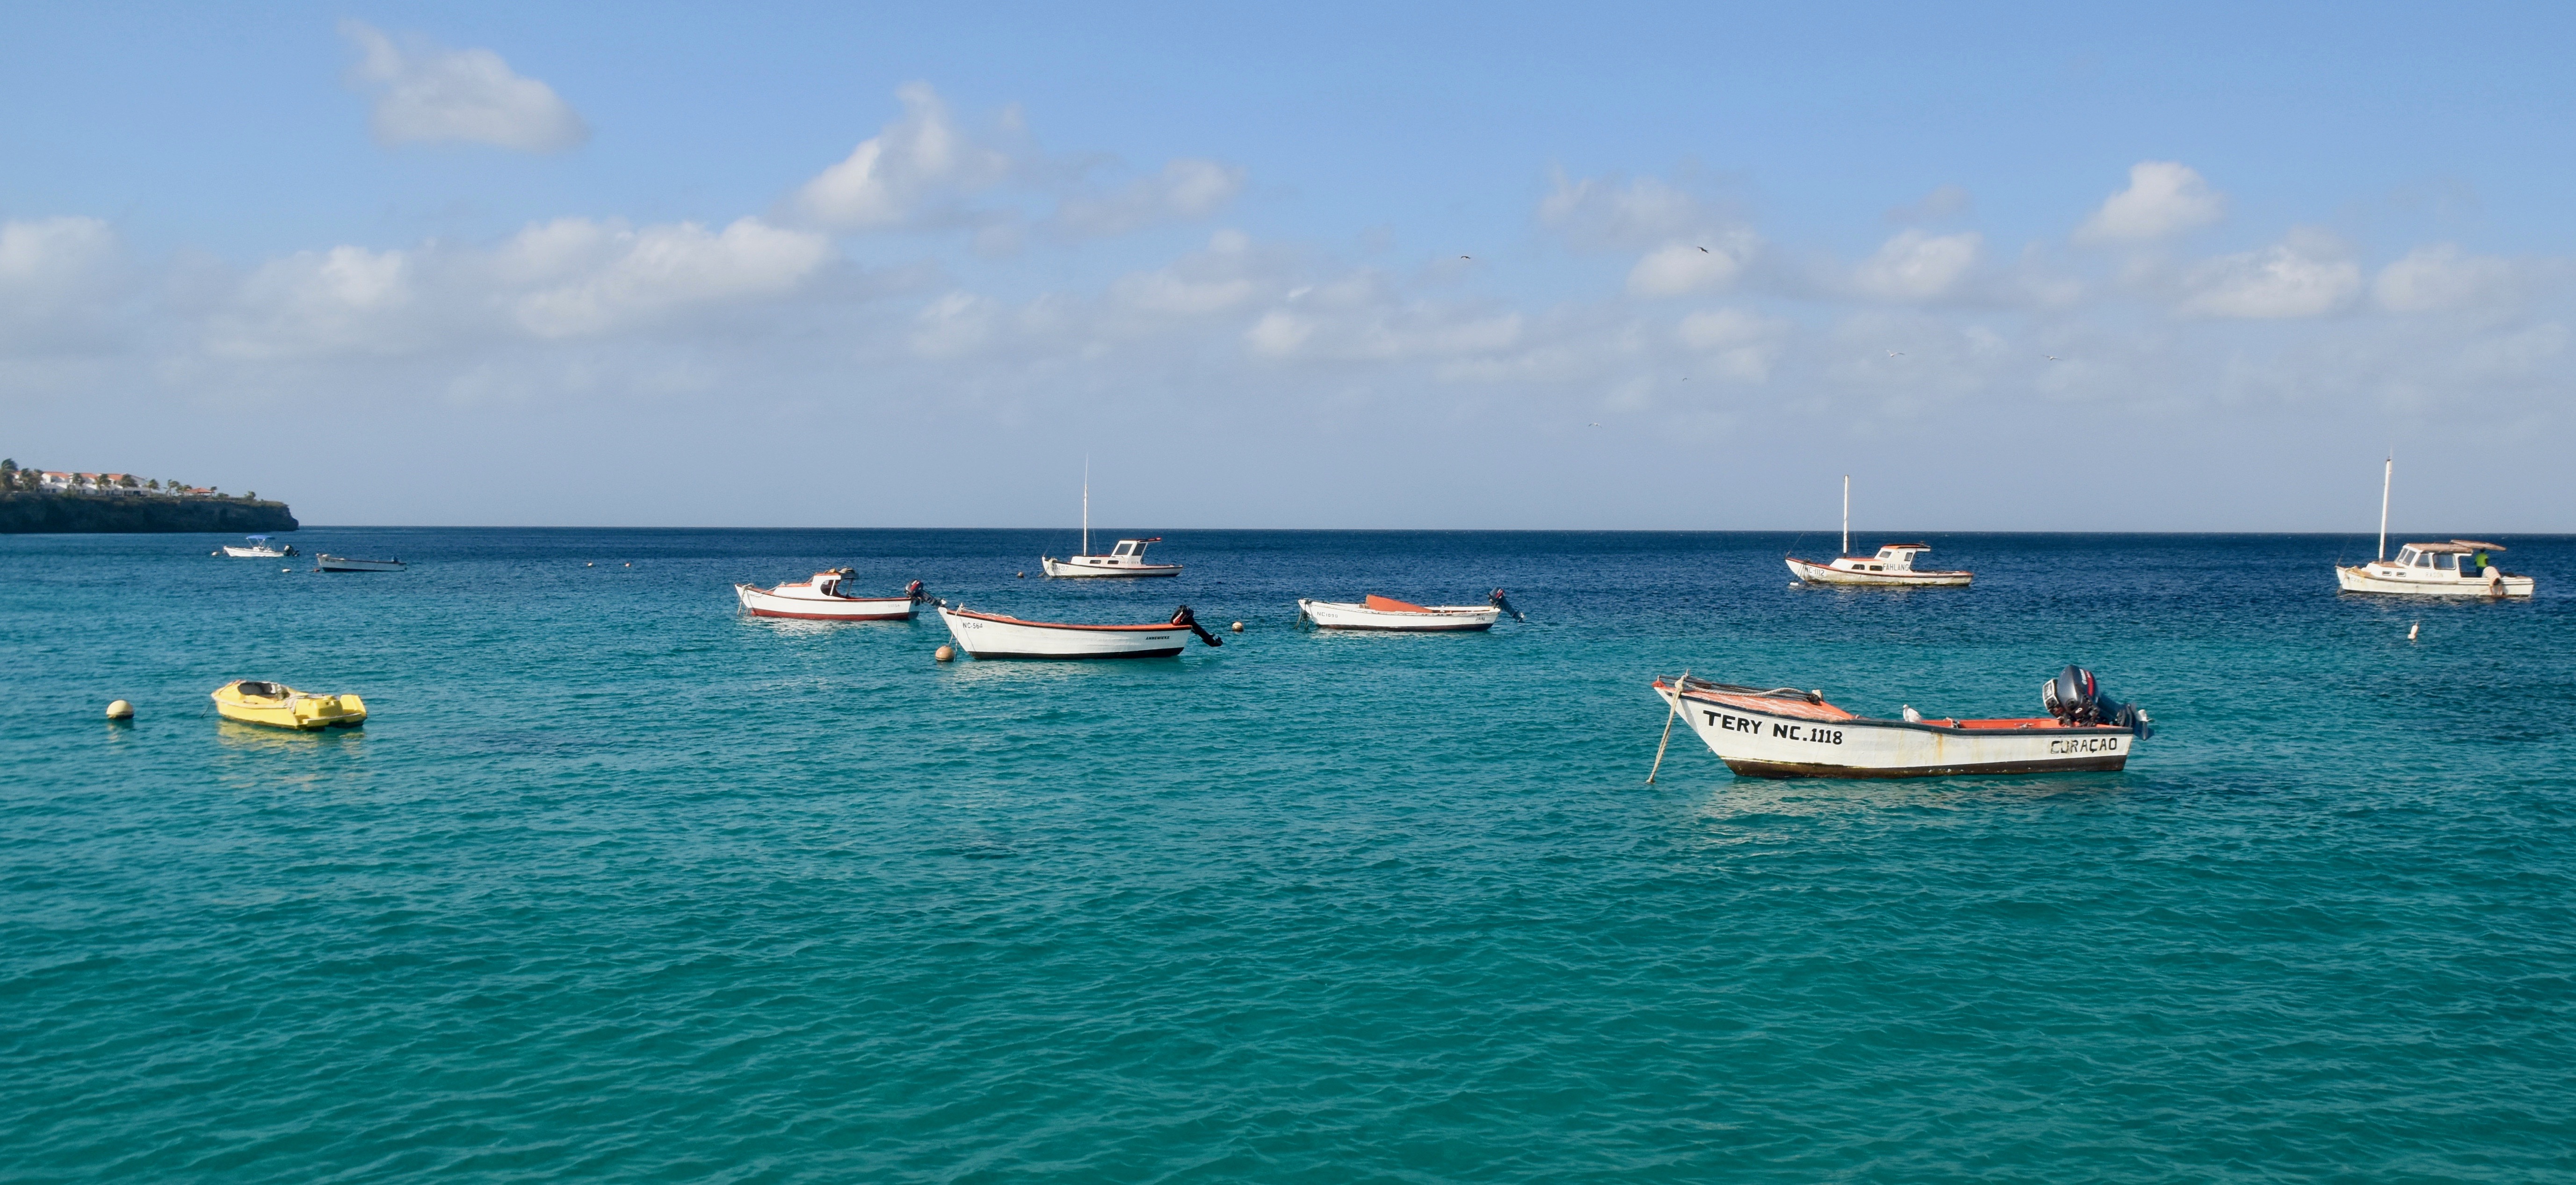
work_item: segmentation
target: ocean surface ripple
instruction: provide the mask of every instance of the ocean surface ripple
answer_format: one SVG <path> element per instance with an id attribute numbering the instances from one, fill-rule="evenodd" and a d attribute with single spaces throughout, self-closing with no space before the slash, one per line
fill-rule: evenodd
<path id="1" fill-rule="evenodd" d="M 2542 592 L 2529 603 L 2411 604 L 2336 594 L 2327 564 L 2372 544 L 2327 536 L 1933 536 L 1934 558 L 1979 570 L 1975 589 L 1842 592 L 1791 587 L 1779 556 L 1832 535 L 1166 532 L 1181 580 L 1111 584 L 1013 579 L 1071 532 L 312 529 L 298 547 L 410 559 L 404 574 L 335 577 L 205 556 L 210 539 L 142 536 L 0 538 L 0 640 L 13 690 L 0 756 L 0 1181 L 509 1181 L 558 1176 L 724 1181 L 2576 1181 L 2576 662 L 2569 650 L 2576 539 L 2508 540 Z M 1659 673 L 1817 687 L 1864 714 L 2033 714 L 2040 681 L 2075 661 L 2160 727 L 2124 773 L 1884 783 L 1738 780 L 1684 732 L 1651 788 Z M 931 663 L 941 625 L 784 623 L 740 616 L 728 588 L 845 564 L 889 594 L 913 578 L 977 608 L 1059 620 L 1154 621 L 1185 600 L 1227 645 L 1134 664 Z M 1482 636 L 1331 636 L 1291 628 L 1297 596 L 1475 602 L 1500 585 L 1531 618 Z M 363 731 L 294 736 L 218 721 L 205 693 L 236 677 L 367 696 Z M 118 696 L 141 710 L 131 726 L 99 719 Z"/>

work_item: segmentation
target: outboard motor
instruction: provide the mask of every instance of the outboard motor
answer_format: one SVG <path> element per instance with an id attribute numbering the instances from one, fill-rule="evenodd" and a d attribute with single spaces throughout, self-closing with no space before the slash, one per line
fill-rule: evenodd
<path id="1" fill-rule="evenodd" d="M 1497 588 L 1490 593 L 1488 599 L 1489 604 L 1507 613 L 1516 621 L 1525 621 L 1524 615 L 1510 604 L 1504 589 Z"/>
<path id="2" fill-rule="evenodd" d="M 939 603 L 937 598 L 933 597 L 926 592 L 922 581 L 915 580 L 906 585 L 905 592 L 909 600 L 915 603 Z"/>
<path id="3" fill-rule="evenodd" d="M 2101 697 L 2094 674 L 2086 669 L 2069 664 L 2059 675 L 2043 684 L 2042 703 L 2054 719 L 2069 725 L 2095 725 L 2134 729 L 2139 739 L 2146 739 L 2152 735 L 2151 721 L 2145 712 L 2134 705 L 2124 704 Z"/>
<path id="4" fill-rule="evenodd" d="M 1211 647 L 1221 646 L 1223 642 L 1199 625 L 1190 607 L 1185 604 L 1178 607 L 1170 619 L 1171 624 L 1184 626 L 1191 630 L 1202 642 Z"/>

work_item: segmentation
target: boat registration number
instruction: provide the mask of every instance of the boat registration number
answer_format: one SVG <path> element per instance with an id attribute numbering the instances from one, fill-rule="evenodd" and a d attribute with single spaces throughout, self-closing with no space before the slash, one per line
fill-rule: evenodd
<path id="1" fill-rule="evenodd" d="M 2120 749 L 2122 737 L 2097 737 L 2054 740 L 2050 742 L 2049 753 L 2061 753 L 2115 752 Z"/>
<path id="2" fill-rule="evenodd" d="M 1771 722 L 1769 726 L 1770 735 L 1776 738 L 1813 743 L 1838 745 L 1844 742 L 1843 730 Z M 1764 732 L 1765 721 L 1706 710 L 1702 710 L 1709 726 L 1725 731 L 1742 732 L 1760 735 Z"/>

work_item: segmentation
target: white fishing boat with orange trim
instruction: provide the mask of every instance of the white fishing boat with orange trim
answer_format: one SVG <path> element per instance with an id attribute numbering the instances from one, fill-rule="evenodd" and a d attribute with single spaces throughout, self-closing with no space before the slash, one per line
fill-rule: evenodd
<path id="1" fill-rule="evenodd" d="M 1888 778 L 2119 770 L 2152 728 L 2148 715 L 2137 707 L 2101 699 L 2092 672 L 2071 665 L 2041 689 L 2046 716 L 2019 718 L 1926 718 L 1908 706 L 1897 719 L 1863 717 L 1829 702 L 1821 691 L 1785 687 L 1765 689 L 1687 678 L 1678 681 L 1654 680 L 1653 689 L 1736 775 L 1767 778 Z"/>
<path id="2" fill-rule="evenodd" d="M 1172 657 L 1180 654 L 1192 633 L 1210 648 L 1223 643 L 1199 625 L 1187 604 L 1179 607 L 1167 622 L 1151 624 L 1081 624 L 1032 621 L 940 604 L 937 610 L 959 647 L 975 659 L 1103 659 Z"/>
<path id="3" fill-rule="evenodd" d="M 2534 577 L 2506 572 L 2492 562 L 2492 554 L 2507 550 L 2501 545 L 2476 540 L 2456 539 L 2440 542 L 2416 542 L 2403 545 L 2393 561 L 2386 556 L 2388 505 L 2393 473 L 2393 455 L 2384 463 L 2382 515 L 2376 559 L 2365 564 L 2334 567 L 2340 591 L 2415 596 L 2512 598 L 2533 596 L 2537 584 Z"/>
<path id="4" fill-rule="evenodd" d="M 1506 611 L 1519 621 L 1523 615 L 1511 607 L 1504 590 L 1495 589 L 1484 605 L 1425 606 L 1368 593 L 1359 604 L 1299 599 L 1301 619 L 1327 629 L 1423 632 L 1488 631 Z"/>
<path id="5" fill-rule="evenodd" d="M 735 584 L 741 607 L 756 616 L 835 621 L 909 620 L 919 604 L 929 599 L 918 580 L 912 582 L 899 597 L 860 597 L 844 591 L 855 569 L 845 567 L 816 573 L 806 581 L 780 584 L 768 590 L 749 584 Z"/>
<path id="6" fill-rule="evenodd" d="M 1820 563 L 1791 556 L 1785 559 L 1789 569 L 1800 581 L 1811 584 L 1901 587 L 1966 587 L 1972 582 L 1972 571 L 1915 569 L 1914 558 L 1932 549 L 1925 543 L 1903 543 L 1882 545 L 1874 554 L 1858 555 L 1851 554 L 1849 522 L 1849 475 L 1845 475 L 1841 552 L 1831 561 Z"/>

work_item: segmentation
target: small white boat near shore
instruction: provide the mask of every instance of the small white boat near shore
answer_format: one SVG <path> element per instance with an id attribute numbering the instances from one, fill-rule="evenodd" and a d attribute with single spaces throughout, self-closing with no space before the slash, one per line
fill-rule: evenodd
<path id="1" fill-rule="evenodd" d="M 734 585 L 741 608 L 756 616 L 817 620 L 858 621 L 911 619 L 920 603 L 929 600 L 918 580 L 912 582 L 899 597 L 859 597 L 843 591 L 855 569 L 841 568 L 814 573 L 807 581 L 782 583 L 768 590 L 746 583 Z"/>
<path id="2" fill-rule="evenodd" d="M 1102 659 L 1170 657 L 1180 654 L 1192 633 L 1212 648 L 1223 643 L 1199 625 L 1188 605 L 1179 607 L 1168 622 L 1142 625 L 1038 622 L 939 604 L 938 611 L 959 647 L 975 659 Z"/>
<path id="3" fill-rule="evenodd" d="M 2511 598 L 2532 596 L 2537 586 L 2535 577 L 2505 572 L 2492 562 L 2492 554 L 2507 550 L 2495 543 L 2462 539 L 2404 544 L 2393 561 L 2386 557 L 2388 504 L 2393 475 L 2393 455 L 2384 463 L 2382 512 L 2376 560 L 2355 566 L 2334 565 L 2339 591 L 2410 596 Z"/>
<path id="4" fill-rule="evenodd" d="M 2047 716 L 1991 719 L 1923 718 L 1909 707 L 1901 719 L 1865 718 L 1828 702 L 1821 692 L 1786 688 L 1762 689 L 1686 678 L 1678 684 L 1658 678 L 1652 688 L 1736 775 L 1765 778 L 1893 778 L 2119 770 L 2152 728 L 2147 714 L 2137 708 L 2100 699 L 2092 672 L 2071 666 L 2042 687 Z"/>
<path id="5" fill-rule="evenodd" d="M 298 553 L 292 545 L 272 546 L 268 535 L 252 535 L 245 538 L 249 546 L 223 545 L 217 554 L 232 558 L 256 558 L 269 559 L 295 557 Z"/>
<path id="6" fill-rule="evenodd" d="M 1521 615 L 1511 608 L 1503 590 L 1495 589 L 1485 605 L 1424 606 L 1371 594 L 1358 604 L 1301 599 L 1297 602 L 1303 619 L 1327 629 L 1421 632 L 1456 632 L 1488 630 L 1508 611 L 1519 621 Z"/>
<path id="7" fill-rule="evenodd" d="M 331 555 L 326 553 L 315 556 L 317 572 L 393 572 L 405 570 L 406 564 L 398 559 L 369 559 Z"/>
<path id="8" fill-rule="evenodd" d="M 1823 564 L 1791 556 L 1786 558 L 1787 567 L 1798 580 L 1811 584 L 1900 587 L 1964 587 L 1970 585 L 1973 575 L 1970 571 L 1915 569 L 1915 557 L 1932 549 L 1925 543 L 1903 543 L 1883 545 L 1872 555 L 1851 555 L 1849 523 L 1849 476 L 1844 477 L 1844 499 L 1841 549 L 1836 558 Z"/>

